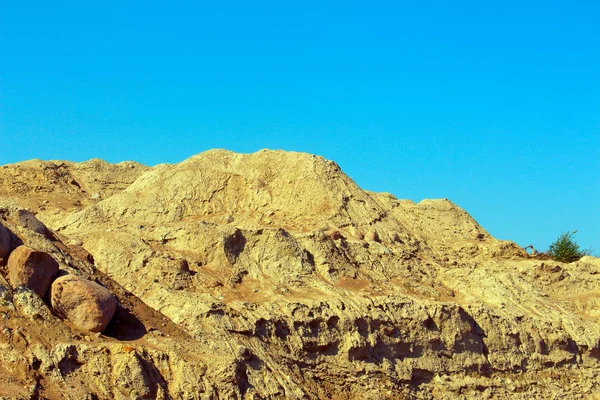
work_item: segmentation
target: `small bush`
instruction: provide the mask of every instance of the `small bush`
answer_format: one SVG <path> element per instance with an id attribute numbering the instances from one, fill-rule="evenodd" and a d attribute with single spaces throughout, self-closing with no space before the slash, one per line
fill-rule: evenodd
<path id="1" fill-rule="evenodd" d="M 551 244 L 547 253 L 552 258 L 557 261 L 569 263 L 570 262 L 577 261 L 583 257 L 590 254 L 590 251 L 586 250 L 581 250 L 579 246 L 575 241 L 573 237 L 577 231 L 565 232 L 561 234 L 555 242 Z"/>

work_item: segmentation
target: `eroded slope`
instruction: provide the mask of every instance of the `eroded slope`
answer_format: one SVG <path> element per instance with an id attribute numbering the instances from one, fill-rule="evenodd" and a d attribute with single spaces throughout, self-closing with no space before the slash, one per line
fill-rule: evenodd
<path id="1" fill-rule="evenodd" d="M 569 265 L 532 259 L 514 243 L 496 240 L 465 212 L 447 200 L 426 200 L 417 204 L 385 194 L 364 192 L 331 161 L 307 154 L 267 151 L 244 155 L 215 149 L 176 164 L 145 169 L 137 166 L 112 190 L 93 200 L 76 202 L 82 191 L 67 192 L 70 203 L 58 213 L 45 213 L 41 208 L 54 201 L 53 195 L 27 198 L 27 207 L 42 211 L 37 215 L 66 239 L 82 245 L 94 256 L 98 269 L 185 330 L 203 352 L 216 354 L 218 362 L 207 362 L 207 375 L 231 377 L 229 384 L 216 384 L 214 397 L 368 398 L 488 396 L 497 397 L 519 394 L 524 398 L 597 392 L 600 327 L 598 308 L 600 263 L 591 257 Z M 93 175 L 79 175 L 79 186 L 91 192 Z"/>

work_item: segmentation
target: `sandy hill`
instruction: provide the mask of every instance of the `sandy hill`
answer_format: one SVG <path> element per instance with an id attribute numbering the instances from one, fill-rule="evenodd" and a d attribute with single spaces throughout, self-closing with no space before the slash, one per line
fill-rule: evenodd
<path id="1" fill-rule="evenodd" d="M 415 202 L 362 190 L 333 162 L 308 154 L 264 150 L 250 155 L 214 149 L 177 164 L 146 167 L 136 163 L 109 164 L 98 159 L 82 163 L 36 160 L 0 167 L 0 223 L 10 232 L 12 247 L 22 242 L 51 253 L 62 269 L 93 279 L 112 290 L 120 303 L 117 314 L 103 335 L 89 335 L 51 311 L 47 300 L 10 285 L 0 264 L 0 397 L 95 398 L 299 398 L 543 398 L 599 395 L 600 347 L 600 261 L 589 256 L 570 264 L 532 258 L 514 243 L 495 239 L 464 211 L 447 199 Z"/>

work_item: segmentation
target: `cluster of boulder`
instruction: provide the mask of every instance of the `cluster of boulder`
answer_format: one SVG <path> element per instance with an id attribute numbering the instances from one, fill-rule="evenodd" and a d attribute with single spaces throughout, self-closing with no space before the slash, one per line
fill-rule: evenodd
<path id="1" fill-rule="evenodd" d="M 17 247 L 11 251 L 10 246 L 10 236 L 4 227 L 0 225 L 0 258 L 6 259 L 8 256 L 7 267 L 9 281 L 14 288 L 24 286 L 43 298 L 49 293 L 50 304 L 55 312 L 65 317 L 80 329 L 92 332 L 102 332 L 108 325 L 116 310 L 116 300 L 109 290 L 95 282 L 75 275 L 70 274 L 59 276 L 59 266 L 56 260 L 48 253 L 23 245 Z"/>

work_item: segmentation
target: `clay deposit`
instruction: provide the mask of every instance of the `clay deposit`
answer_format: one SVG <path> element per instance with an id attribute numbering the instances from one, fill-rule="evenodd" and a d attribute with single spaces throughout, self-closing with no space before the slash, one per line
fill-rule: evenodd
<path id="1" fill-rule="evenodd" d="M 249 155 L 213 149 L 176 164 L 147 167 L 131 162 L 112 165 L 96 159 L 82 163 L 34 160 L 0 167 L 0 328 L 0 398 L 101 399 L 313 399 L 595 398 L 600 395 L 600 260 L 589 256 L 570 264 L 533 258 L 513 242 L 495 239 L 463 210 L 447 199 L 414 202 L 360 189 L 334 162 L 308 154 L 265 150 Z M 114 316 L 106 327 L 92 329 L 81 321 L 97 303 L 88 303 L 79 314 L 67 312 L 85 301 L 54 302 L 12 282 L 4 255 L 23 245 L 52 255 L 61 275 L 70 274 L 95 285 L 116 302 Z"/>

